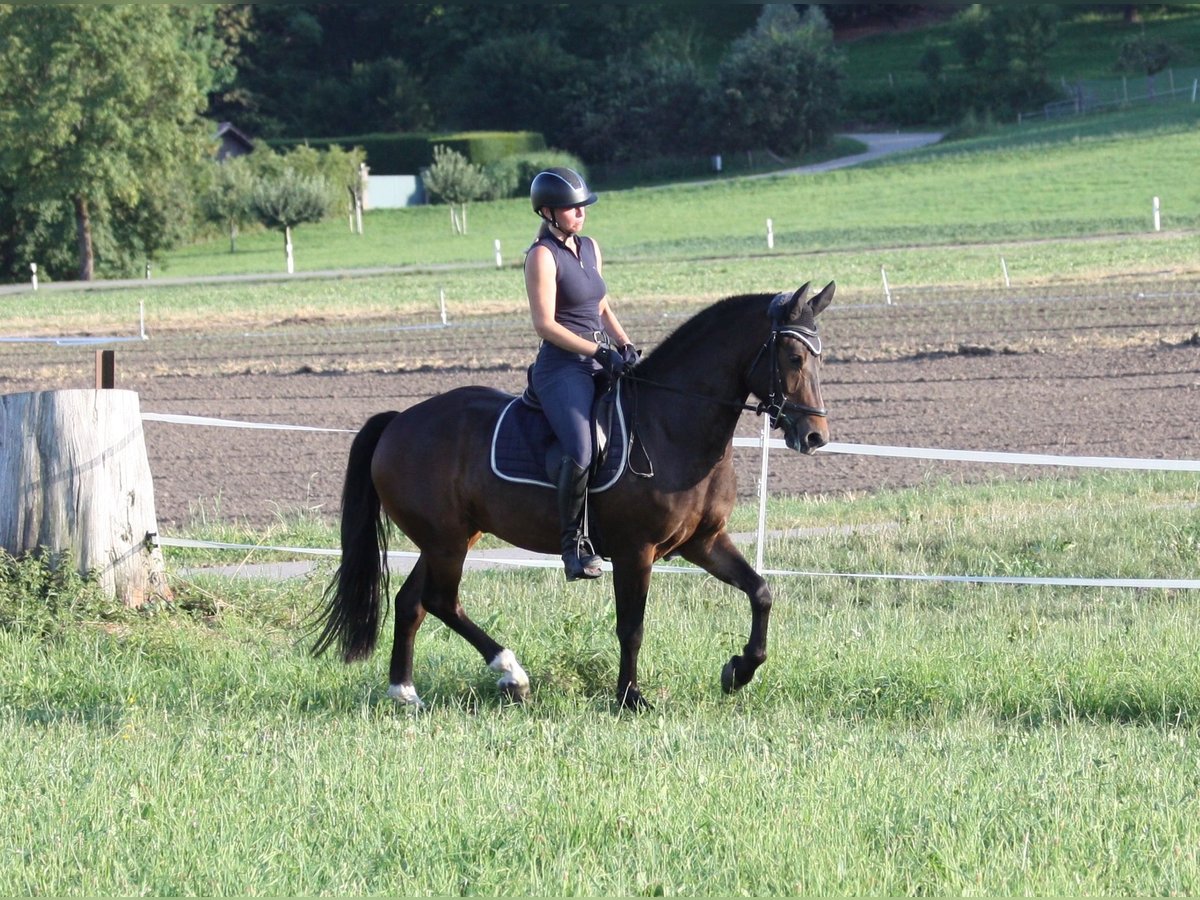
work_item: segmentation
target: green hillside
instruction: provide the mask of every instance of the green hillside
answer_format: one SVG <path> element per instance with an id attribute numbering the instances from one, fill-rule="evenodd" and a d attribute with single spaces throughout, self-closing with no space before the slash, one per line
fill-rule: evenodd
<path id="1" fill-rule="evenodd" d="M 1145 75 L 1124 75 L 1115 68 L 1121 43 L 1133 36 L 1144 35 L 1148 41 L 1163 41 L 1173 49 L 1170 65 L 1155 80 L 1155 93 L 1187 87 L 1200 75 L 1200 5 L 1192 4 L 1145 8 L 1140 24 L 1128 25 L 1123 22 L 1122 7 L 1114 4 L 1109 12 L 1073 12 L 1071 5 L 1063 5 L 1063 17 L 1057 28 L 1057 39 L 1046 60 L 1051 82 L 1067 88 L 1080 84 L 1086 89 L 1114 98 L 1122 96 L 1125 90 L 1138 95 L 1148 92 Z M 952 22 L 945 16 L 920 27 L 879 30 L 869 35 L 838 42 L 846 57 L 846 87 L 849 94 L 886 88 L 897 90 L 923 90 L 928 82 L 918 65 L 927 48 L 935 48 L 952 72 L 957 66 Z"/>

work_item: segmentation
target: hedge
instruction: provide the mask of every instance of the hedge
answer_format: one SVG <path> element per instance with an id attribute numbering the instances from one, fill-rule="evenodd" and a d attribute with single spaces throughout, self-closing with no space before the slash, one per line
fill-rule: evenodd
<path id="1" fill-rule="evenodd" d="M 267 142 L 272 148 L 282 151 L 304 144 L 320 149 L 335 145 L 347 150 L 360 147 L 364 150 L 371 173 L 378 175 L 416 174 L 433 162 L 433 148 L 437 145 L 445 145 L 463 154 L 472 163 L 482 166 L 513 155 L 540 151 L 546 148 L 544 137 L 539 132 L 461 132 L 457 133 L 378 133 L 338 137 L 298 139 L 275 139 Z"/>

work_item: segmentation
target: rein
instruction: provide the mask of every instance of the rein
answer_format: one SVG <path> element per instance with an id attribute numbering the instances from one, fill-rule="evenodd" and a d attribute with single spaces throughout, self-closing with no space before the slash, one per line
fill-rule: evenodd
<path id="1" fill-rule="evenodd" d="M 767 401 L 755 404 L 715 397 L 649 379 L 631 372 L 620 377 L 637 385 L 652 387 L 711 403 L 761 415 L 768 414 L 772 428 L 778 427 L 781 418 L 786 418 L 788 413 L 800 413 L 825 418 L 828 410 L 788 401 L 784 398 L 776 351 L 780 335 L 797 339 L 815 355 L 820 356 L 823 347 L 816 330 L 802 326 L 784 327 L 776 325 L 757 353 L 747 372 L 747 377 L 755 371 L 765 352 L 769 356 L 771 368 L 771 388 Z M 632 391 L 634 407 L 630 428 L 630 444 L 636 444 L 638 436 L 638 391 Z M 634 469 L 630 458 L 629 470 L 638 477 L 651 478 L 654 474 L 654 467 L 643 446 L 642 452 L 649 470 L 644 472 Z"/>
<path id="2" fill-rule="evenodd" d="M 747 377 L 756 369 L 765 353 L 769 356 L 771 371 L 771 388 L 767 400 L 754 404 L 714 397 L 648 379 L 633 372 L 622 376 L 626 380 L 669 391 L 711 403 L 731 407 L 761 415 L 769 414 L 772 428 L 777 427 L 778 420 L 789 411 L 827 418 L 827 408 L 809 406 L 784 399 L 776 351 L 780 335 L 795 338 L 805 345 L 814 355 L 820 356 L 822 349 L 820 338 L 815 330 L 801 326 L 774 328 L 769 337 L 760 348 L 747 372 Z"/>

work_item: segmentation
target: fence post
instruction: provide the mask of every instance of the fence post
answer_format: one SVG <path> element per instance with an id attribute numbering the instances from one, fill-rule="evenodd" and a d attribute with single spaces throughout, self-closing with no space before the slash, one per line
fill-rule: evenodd
<path id="1" fill-rule="evenodd" d="M 38 291 L 38 267 L 36 263 L 30 263 L 32 291 Z"/>
<path id="2" fill-rule="evenodd" d="M 100 390 L 112 390 L 115 386 L 115 350 L 97 350 L 95 355 L 96 373 L 95 389 Z"/>
<path id="3" fill-rule="evenodd" d="M 1005 259 L 1002 255 L 1000 259 L 1004 280 L 1006 288 L 1011 287 L 1009 275 Z"/>
<path id="4" fill-rule="evenodd" d="M 439 302 L 441 323 L 443 326 L 447 325 L 447 315 L 444 288 L 439 288 Z"/>
<path id="5" fill-rule="evenodd" d="M 496 266 L 499 270 L 502 267 L 501 241 L 495 238 L 494 242 L 495 260 Z"/>
<path id="6" fill-rule="evenodd" d="M 773 249 L 774 245 L 773 222 L 769 217 L 766 221 L 767 233 L 767 245 L 768 249 Z"/>
<path id="7" fill-rule="evenodd" d="M 1153 199 L 1153 212 L 1154 230 L 1157 232 L 1161 230 L 1160 198 L 1156 195 Z"/>
<path id="8" fill-rule="evenodd" d="M 15 556 L 45 548 L 54 554 L 70 550 L 80 574 L 95 573 L 105 593 L 132 607 L 173 596 L 167 582 L 161 552 L 153 541 L 157 531 L 152 478 L 147 459 L 137 393 L 123 390 L 63 390 L 0 395 L 0 546 Z"/>
<path id="9" fill-rule="evenodd" d="M 761 441 L 761 462 L 759 488 L 759 503 L 755 570 L 761 573 L 764 563 L 764 552 L 767 498 L 767 482 L 769 470 L 768 461 L 770 433 L 771 429 L 769 415 L 763 414 L 763 429 Z"/>
<path id="10" fill-rule="evenodd" d="M 886 273 L 885 267 L 881 266 L 881 273 L 884 291 L 887 305 L 892 305 L 892 296 Z"/>

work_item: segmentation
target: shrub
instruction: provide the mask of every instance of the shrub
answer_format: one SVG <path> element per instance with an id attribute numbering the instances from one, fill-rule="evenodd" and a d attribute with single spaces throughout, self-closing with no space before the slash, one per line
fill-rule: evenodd
<path id="1" fill-rule="evenodd" d="M 43 637 L 58 634 L 68 623 L 112 619 L 131 615 L 120 602 L 106 594 L 97 579 L 81 577 L 77 571 L 75 561 L 70 552 L 54 553 L 44 549 L 17 558 L 0 548 L 0 629 Z"/>
<path id="2" fill-rule="evenodd" d="M 521 196 L 528 193 L 533 178 L 541 171 L 555 167 L 569 167 L 587 177 L 586 167 L 578 158 L 567 152 L 558 150 L 544 150 L 537 152 L 515 154 L 496 161 L 484 167 L 484 173 L 491 187 L 486 198 L 493 199 Z"/>

